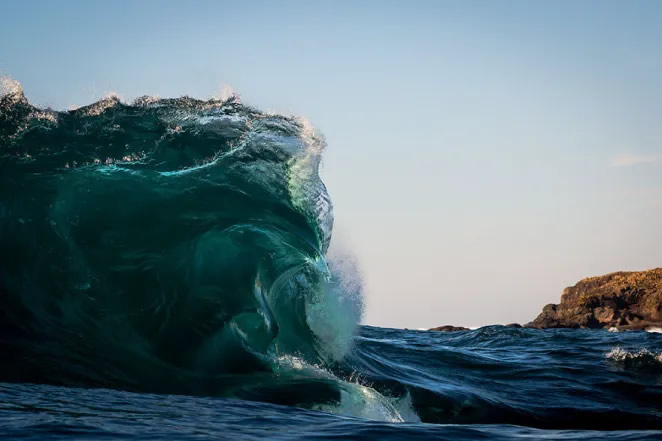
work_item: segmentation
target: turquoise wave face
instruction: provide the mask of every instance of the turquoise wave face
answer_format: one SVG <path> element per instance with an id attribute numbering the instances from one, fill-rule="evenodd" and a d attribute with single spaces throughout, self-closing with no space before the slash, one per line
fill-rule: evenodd
<path id="1" fill-rule="evenodd" d="M 99 385 L 154 391 L 236 395 L 269 378 L 270 385 L 293 380 L 286 375 L 273 375 L 283 357 L 294 357 L 311 365 L 328 363 L 343 356 L 360 315 L 360 304 L 325 260 L 333 224 L 331 202 L 317 172 L 325 140 L 304 120 L 259 112 L 234 100 L 156 99 L 145 96 L 128 105 L 113 97 L 73 111 L 59 112 L 32 107 L 19 90 L 0 99 L 0 270 L 0 346 L 12 361 L 3 365 L 0 380 L 33 381 L 63 384 Z"/>

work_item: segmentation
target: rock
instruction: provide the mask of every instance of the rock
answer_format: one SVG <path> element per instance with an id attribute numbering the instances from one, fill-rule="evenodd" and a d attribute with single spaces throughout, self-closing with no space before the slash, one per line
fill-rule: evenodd
<path id="1" fill-rule="evenodd" d="M 446 325 L 428 329 L 431 331 L 451 332 L 458 331 L 466 331 L 470 329 L 468 328 L 449 325 Z"/>
<path id="2" fill-rule="evenodd" d="M 642 329 L 662 325 L 662 268 L 638 272 L 619 272 L 597 277 L 587 278 L 564 290 L 559 304 L 549 304 L 545 306 L 539 316 L 525 326 L 535 328 L 593 328 Z"/>
<path id="3" fill-rule="evenodd" d="M 511 324 L 506 324 L 505 327 L 516 328 L 523 328 L 521 327 L 523 326 L 518 323 L 509 323 Z"/>

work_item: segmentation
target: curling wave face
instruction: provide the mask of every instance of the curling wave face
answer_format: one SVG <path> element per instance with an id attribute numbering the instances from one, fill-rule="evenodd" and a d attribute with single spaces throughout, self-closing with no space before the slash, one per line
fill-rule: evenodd
<path id="1" fill-rule="evenodd" d="M 214 100 L 140 98 L 127 105 L 113 96 L 77 110 L 58 112 L 31 106 L 15 84 L 0 100 L 0 351 L 10 358 L 0 369 L 0 380 L 93 386 L 98 385 L 137 390 L 257 397 L 301 405 L 305 397 L 278 399 L 279 386 L 302 381 L 296 373 L 284 375 L 280 360 L 286 355 L 309 365 L 324 365 L 344 356 L 361 313 L 360 283 L 351 292 L 325 257 L 330 242 L 333 219 L 331 202 L 317 172 L 325 140 L 305 120 L 263 113 L 241 104 L 237 98 Z M 340 392 L 325 379 L 316 379 L 317 387 L 332 400 Z"/>

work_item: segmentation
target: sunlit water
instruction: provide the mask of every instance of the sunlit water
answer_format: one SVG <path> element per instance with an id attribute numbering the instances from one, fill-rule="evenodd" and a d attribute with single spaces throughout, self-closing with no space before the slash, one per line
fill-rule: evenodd
<path id="1" fill-rule="evenodd" d="M 112 96 L 77 110 L 57 111 L 35 107 L 28 102 L 17 82 L 0 81 L 0 439 L 428 439 L 662 439 L 662 333 L 561 330 L 544 331 L 498 327 L 448 333 L 358 327 L 362 313 L 362 282 L 353 259 L 330 251 L 333 218 L 332 203 L 318 174 L 325 138 L 304 119 L 268 113 L 243 105 L 233 95 L 221 100 L 140 98 L 128 104 Z"/>

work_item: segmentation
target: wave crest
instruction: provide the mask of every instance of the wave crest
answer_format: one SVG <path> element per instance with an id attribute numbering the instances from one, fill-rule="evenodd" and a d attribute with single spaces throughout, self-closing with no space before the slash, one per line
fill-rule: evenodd
<path id="1" fill-rule="evenodd" d="M 641 349 L 634 351 L 629 351 L 619 347 L 615 347 L 610 352 L 605 355 L 606 358 L 618 363 L 622 364 L 627 367 L 651 368 L 658 369 L 662 369 L 662 352 L 653 352 L 646 349 Z"/>

